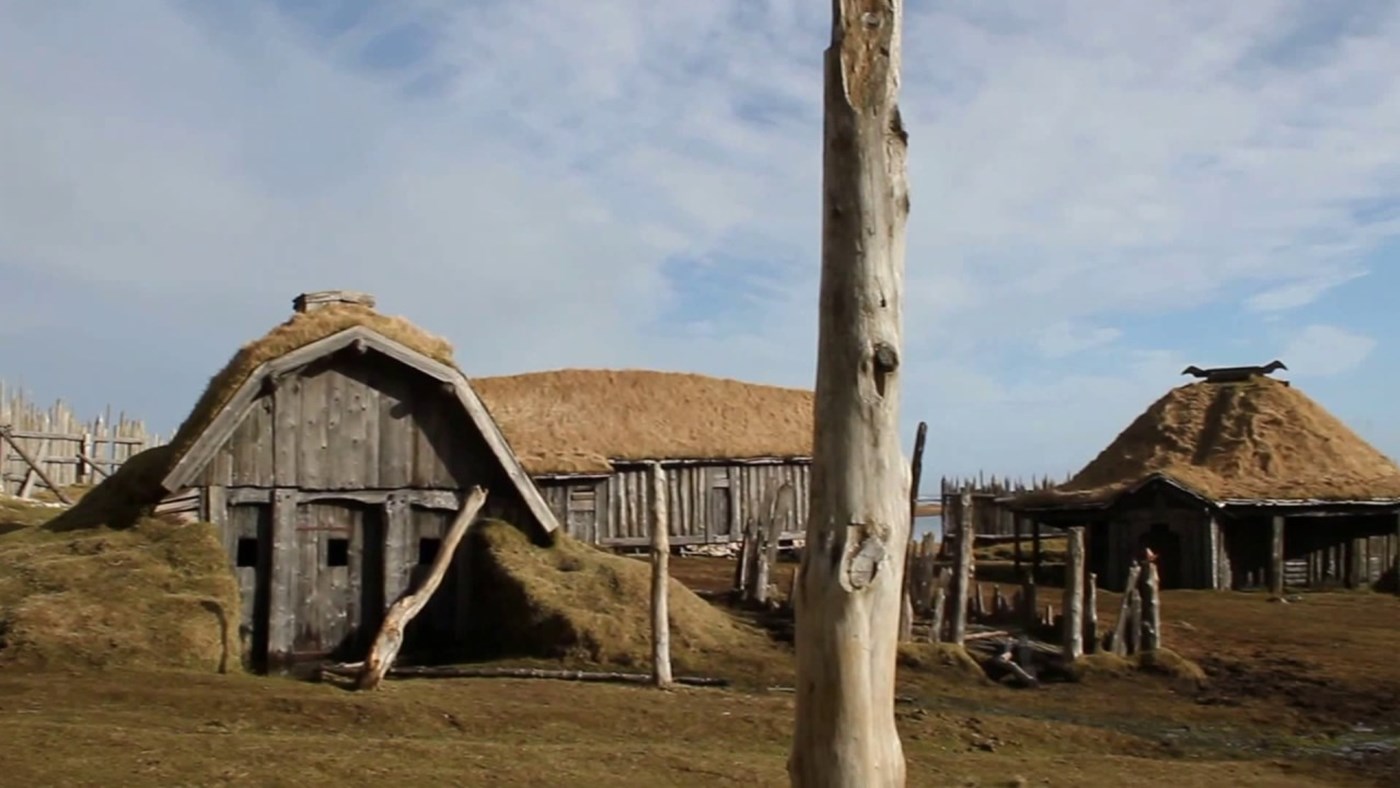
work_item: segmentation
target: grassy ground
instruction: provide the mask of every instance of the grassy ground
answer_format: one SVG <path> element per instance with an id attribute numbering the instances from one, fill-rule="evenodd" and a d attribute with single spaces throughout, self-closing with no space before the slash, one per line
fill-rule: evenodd
<path id="1" fill-rule="evenodd" d="M 311 785 L 383 783 L 386 779 L 432 785 L 784 785 L 793 696 L 755 686 L 662 692 L 642 687 L 543 681 L 483 679 L 391 681 L 373 694 L 356 694 L 333 685 L 174 668 L 144 669 L 9 665 L 0 671 L 0 773 L 13 785 Z M 1400 732 L 1400 672 L 1393 664 L 1400 647 L 1400 599 L 1374 594 L 1307 595 L 1297 604 L 1271 603 L 1260 595 L 1171 592 L 1163 595 L 1166 643 L 1208 669 L 1206 687 L 1141 672 L 1092 672 L 1081 682 L 1020 691 L 974 679 L 955 667 L 902 668 L 898 691 L 911 699 L 897 707 L 911 785 L 1170 785 L 1273 786 L 1392 785 L 1400 771 L 1395 756 L 1347 758 L 1342 748 L 1397 741 Z M 727 588 L 733 564 L 719 559 L 674 559 L 674 576 L 694 589 Z M 785 647 L 771 644 L 747 657 L 769 662 L 765 684 L 791 684 L 792 659 Z M 1105 593 L 1102 606 L 1109 621 L 1117 599 Z M 782 589 L 793 564 L 778 567 Z"/>

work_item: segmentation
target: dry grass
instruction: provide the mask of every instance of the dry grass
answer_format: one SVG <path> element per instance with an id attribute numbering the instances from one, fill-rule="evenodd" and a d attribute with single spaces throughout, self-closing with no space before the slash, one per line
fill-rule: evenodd
<path id="1" fill-rule="evenodd" d="M 650 565 L 643 561 L 608 553 L 558 533 L 549 546 L 537 546 L 516 528 L 493 520 L 482 524 L 473 531 L 475 553 L 473 596 L 481 606 L 474 618 L 482 630 L 480 639 L 496 645 L 496 656 L 554 658 L 627 667 L 650 666 Z M 670 584 L 671 649 L 676 669 L 705 672 L 722 665 L 752 674 L 774 658 L 775 648 L 761 631 L 744 625 L 702 599 L 674 578 Z"/>
<path id="2" fill-rule="evenodd" d="M 1074 478 L 1055 489 L 1026 493 L 1019 501 L 1026 505 L 1054 506 L 1101 502 L 1154 475 L 1161 474 L 1209 499 L 1344 500 L 1400 498 L 1400 468 L 1300 390 L 1267 377 L 1234 384 L 1195 383 L 1175 388 L 1152 405 Z"/>
<path id="3" fill-rule="evenodd" d="M 638 370 L 584 370 L 570 369 L 502 377 L 477 378 L 472 383 L 530 473 L 577 473 L 610 471 L 610 460 L 705 459 L 809 456 L 812 450 L 813 396 L 811 391 L 754 384 L 693 374 Z"/>
<path id="4" fill-rule="evenodd" d="M 182 527 L 159 519 L 143 519 L 121 530 L 102 527 L 57 529 L 49 520 L 56 512 L 54 508 L 10 503 L 0 505 L 0 560 L 0 665 L 101 667 L 168 666 L 213 670 L 237 668 L 238 593 L 221 547 L 210 528 L 198 525 Z"/>
<path id="5" fill-rule="evenodd" d="M 454 366 L 452 346 L 447 340 L 424 331 L 404 318 L 382 314 L 369 307 L 352 304 L 334 304 L 305 313 L 297 313 L 262 337 L 245 344 L 211 380 L 190 414 L 171 440 L 173 462 L 183 455 L 238 389 L 260 365 L 304 346 L 352 327 L 364 326 L 441 363 Z"/>

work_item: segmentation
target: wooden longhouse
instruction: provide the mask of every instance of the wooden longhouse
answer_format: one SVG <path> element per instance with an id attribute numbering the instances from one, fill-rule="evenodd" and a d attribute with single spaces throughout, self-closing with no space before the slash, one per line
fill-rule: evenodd
<path id="1" fill-rule="evenodd" d="M 1132 561 L 1149 548 L 1158 556 L 1163 587 L 1213 589 L 1363 587 L 1375 583 L 1400 563 L 1400 468 L 1290 383 L 1263 376 L 1282 364 L 1263 368 L 1187 369 L 1205 380 L 1175 388 L 1156 402 L 1081 471 L 1061 486 L 1009 496 L 1003 503 L 1039 526 L 1085 529 L 1089 571 L 1096 572 L 1103 588 L 1122 591 Z"/>
<path id="2" fill-rule="evenodd" d="M 782 484 L 794 487 L 795 506 L 781 515 L 783 539 L 798 538 L 804 530 L 812 427 L 812 393 L 679 373 L 572 370 L 470 380 L 455 366 L 450 345 L 403 320 L 377 313 L 370 295 L 329 291 L 298 296 L 292 318 L 241 349 L 211 383 L 169 446 L 160 512 L 204 520 L 218 527 L 241 588 L 244 659 L 256 669 L 318 659 L 362 656 L 389 605 L 426 569 L 469 488 L 480 483 L 490 491 L 482 516 L 504 520 L 536 536 L 566 529 L 572 537 L 607 548 L 648 542 L 648 463 L 660 462 L 667 471 L 671 542 L 677 545 L 737 542 L 747 521 L 759 516 Z M 449 646 L 471 631 L 470 556 L 465 541 L 447 578 L 407 634 L 404 653 Z"/>
<path id="3" fill-rule="evenodd" d="M 338 292 L 298 296 L 294 318 L 243 348 L 214 379 L 170 445 L 171 462 L 161 484 L 168 495 L 161 511 L 193 510 L 220 530 L 242 594 L 241 628 L 245 658 L 254 669 L 323 658 L 362 657 L 387 608 L 431 562 L 468 489 L 480 483 L 490 493 L 483 516 L 499 518 L 537 535 L 556 531 L 557 521 L 466 378 L 452 365 L 450 347 L 400 319 L 374 313 L 372 298 Z M 460 548 L 451 572 L 406 636 L 406 651 L 455 641 L 466 629 L 469 556 Z"/>
<path id="4" fill-rule="evenodd" d="M 813 424 L 811 392 L 691 374 L 640 370 L 562 370 L 473 380 L 473 384 L 565 530 L 579 540 L 606 547 L 634 547 L 648 544 L 648 464 L 659 462 L 667 473 L 670 544 L 675 546 L 734 543 L 740 540 L 746 523 L 763 516 L 779 486 L 792 485 L 796 506 L 779 514 L 780 540 L 801 539 L 805 531 Z"/>

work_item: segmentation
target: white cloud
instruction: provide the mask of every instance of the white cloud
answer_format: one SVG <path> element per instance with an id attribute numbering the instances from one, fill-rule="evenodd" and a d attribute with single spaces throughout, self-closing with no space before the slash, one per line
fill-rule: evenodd
<path id="1" fill-rule="evenodd" d="M 1111 343 L 1118 339 L 1122 334 L 1122 330 L 1111 327 L 1096 327 L 1076 325 L 1067 321 L 1061 321 L 1045 328 L 1036 336 L 1036 344 L 1042 355 L 1058 359 Z"/>
<path id="2" fill-rule="evenodd" d="M 1313 324 L 1301 329 L 1284 348 L 1282 359 L 1288 366 L 1292 375 L 1300 378 L 1334 376 L 1353 371 L 1363 363 L 1377 346 L 1377 342 L 1374 338 L 1329 325 Z"/>
<path id="3" fill-rule="evenodd" d="M 410 0 L 373 6 L 332 36 L 305 23 L 343 14 L 335 3 L 303 4 L 294 20 L 267 4 L 73 2 L 4 5 L 0 15 L 0 264 L 159 304 L 171 321 L 205 316 L 220 298 L 219 320 L 169 347 L 172 386 L 152 395 L 153 407 L 178 409 L 209 372 L 208 363 L 283 314 L 300 289 L 346 286 L 375 291 L 382 305 L 451 337 L 467 370 L 480 374 L 569 364 L 681 367 L 783 383 L 810 384 L 815 345 L 821 178 L 821 61 L 830 7 L 793 0 L 718 0 L 695 3 Z M 1023 384 L 994 351 L 1037 343 L 1052 358 L 1097 346 L 1126 359 L 1133 340 L 1105 327 L 1125 313 L 1163 314 L 1221 299 L 1270 312 L 1302 306 L 1360 273 L 1359 258 L 1398 230 L 1395 217 L 1356 211 L 1400 192 L 1400 31 L 1395 8 L 1366 21 L 1361 34 L 1309 50 L 1305 64 L 1291 63 L 1280 42 L 1319 27 L 1288 2 L 1109 4 L 1081 0 L 1052 6 L 981 2 L 909 3 L 902 102 L 911 136 L 906 378 L 909 419 L 954 408 L 968 424 L 992 421 L 1002 446 L 1033 430 L 1047 436 L 1025 463 L 1080 456 L 1113 421 L 1180 368 L 1035 382 L 1053 425 L 1014 403 Z M 680 327 L 666 321 L 679 302 L 662 265 L 762 256 L 773 260 L 774 286 L 743 293 L 754 304 Z M 364 52 L 407 23 L 431 29 L 427 54 L 392 68 L 364 63 Z M 121 307 L 91 303 L 114 329 L 121 332 Z M 940 441 L 949 463 L 962 457 L 951 438 Z"/>

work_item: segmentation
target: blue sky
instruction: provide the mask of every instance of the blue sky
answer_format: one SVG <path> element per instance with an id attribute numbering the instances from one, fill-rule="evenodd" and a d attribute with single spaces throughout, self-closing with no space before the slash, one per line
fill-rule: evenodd
<path id="1" fill-rule="evenodd" d="M 450 339 L 470 376 L 574 365 L 682 369 L 786 385 L 811 386 L 815 362 L 820 200 L 821 54 L 828 37 L 830 5 L 792 0 L 716 0 L 694 3 L 401 0 L 21 2 L 0 3 L 0 380 L 92 412 L 109 403 L 169 432 L 235 348 L 285 318 L 298 291 L 343 287 L 375 292 L 382 306 Z M 1400 320 L 1392 306 L 1400 275 L 1400 7 L 1391 2 L 964 2 L 906 4 L 901 101 L 911 140 L 903 411 L 908 444 L 920 418 L 931 423 L 926 473 L 1064 474 L 1081 467 L 1190 365 L 1287 362 L 1292 380 L 1390 455 L 1400 455 L 1400 425 L 1388 395 L 1400 385 Z"/>

